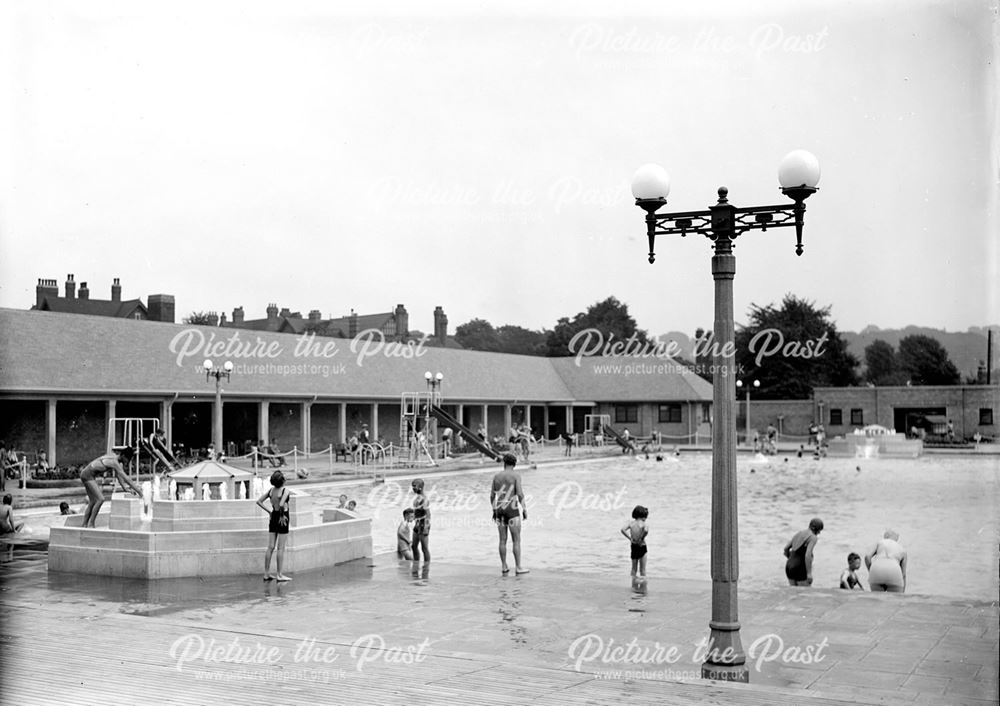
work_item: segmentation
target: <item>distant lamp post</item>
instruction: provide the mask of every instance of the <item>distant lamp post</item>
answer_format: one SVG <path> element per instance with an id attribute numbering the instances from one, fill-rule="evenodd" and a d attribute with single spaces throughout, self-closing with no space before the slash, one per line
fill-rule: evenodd
<path id="1" fill-rule="evenodd" d="M 433 375 L 429 370 L 423 375 L 428 386 L 428 403 L 425 408 L 426 412 L 425 425 L 425 432 L 429 446 L 435 450 L 432 454 L 432 457 L 436 456 L 436 435 L 431 433 L 431 427 L 432 421 L 430 410 L 432 405 L 440 406 L 441 402 L 441 394 L 440 390 L 444 376 L 440 371 Z"/>
<path id="2" fill-rule="evenodd" d="M 760 381 L 756 379 L 753 379 L 752 384 L 748 382 L 745 386 L 743 380 L 737 380 L 736 384 L 737 388 L 741 388 L 746 387 L 745 395 L 746 394 L 745 410 L 746 414 L 746 443 L 749 447 L 752 444 L 751 433 L 750 400 L 751 388 L 759 389 L 760 385 Z"/>
<path id="3" fill-rule="evenodd" d="M 736 268 L 732 242 L 746 231 L 793 226 L 796 232 L 796 254 L 801 256 L 805 206 L 803 201 L 816 191 L 820 173 L 818 160 L 807 151 L 797 150 L 786 155 L 778 169 L 779 186 L 783 194 L 792 200 L 792 204 L 738 208 L 729 204 L 727 187 L 718 188 L 718 203 L 707 210 L 658 214 L 669 193 L 670 177 L 660 165 L 648 164 L 638 169 L 631 183 L 637 206 L 645 210 L 650 264 L 655 261 L 654 242 L 657 235 L 700 234 L 713 241 L 712 272 L 715 283 L 715 303 L 713 397 L 714 414 L 713 437 L 711 571 L 713 590 L 710 648 L 702 668 L 702 678 L 748 682 L 749 674 L 739 632 L 737 584 L 738 580 L 738 551 L 736 470 L 735 385 L 732 362 L 734 339 L 733 284 Z"/>
<path id="4" fill-rule="evenodd" d="M 216 455 L 224 453 L 223 446 L 223 424 L 221 379 L 225 378 L 228 382 L 235 365 L 230 361 L 226 360 L 221 369 L 217 369 L 211 359 L 205 359 L 203 365 L 206 375 L 206 382 L 214 377 L 216 386 L 214 416 L 214 442 Z"/>

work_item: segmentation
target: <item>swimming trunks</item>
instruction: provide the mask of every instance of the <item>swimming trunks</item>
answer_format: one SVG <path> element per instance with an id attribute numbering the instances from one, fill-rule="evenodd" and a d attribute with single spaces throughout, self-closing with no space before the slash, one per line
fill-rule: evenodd
<path id="1" fill-rule="evenodd" d="M 520 517 L 520 510 L 512 505 L 507 505 L 506 507 L 494 509 L 494 519 L 502 525 L 508 525 L 512 519 L 516 519 Z"/>
<path id="2" fill-rule="evenodd" d="M 643 558 L 647 553 L 647 546 L 644 544 L 639 544 L 631 543 L 631 559 L 636 560 Z"/>
<path id="3" fill-rule="evenodd" d="M 805 555 L 808 543 L 807 539 L 796 549 L 792 550 L 787 560 L 785 569 L 787 579 L 795 581 L 806 581 L 808 577 L 805 559 Z"/>
<path id="4" fill-rule="evenodd" d="M 425 536 L 429 534 L 430 528 L 430 519 L 428 509 L 421 507 L 414 507 L 414 517 L 413 536 Z"/>

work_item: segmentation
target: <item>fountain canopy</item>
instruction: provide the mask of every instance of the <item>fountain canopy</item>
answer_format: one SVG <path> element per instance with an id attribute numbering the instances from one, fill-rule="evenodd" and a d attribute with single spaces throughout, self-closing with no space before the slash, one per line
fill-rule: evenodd
<path id="1" fill-rule="evenodd" d="M 184 499 L 185 490 L 189 488 L 193 489 L 194 497 L 200 500 L 203 496 L 204 487 L 208 487 L 211 499 L 234 499 L 238 497 L 249 498 L 252 491 L 251 481 L 256 477 L 254 473 L 215 460 L 208 460 L 199 462 L 167 474 L 168 477 L 176 483 L 176 494 L 174 500 Z M 237 495 L 237 484 L 244 484 L 243 492 Z"/>

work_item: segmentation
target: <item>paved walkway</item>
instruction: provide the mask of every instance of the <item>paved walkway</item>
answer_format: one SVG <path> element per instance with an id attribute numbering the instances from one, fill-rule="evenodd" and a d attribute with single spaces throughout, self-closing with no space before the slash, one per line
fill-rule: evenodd
<path id="1" fill-rule="evenodd" d="M 741 594 L 742 638 L 749 655 L 750 685 L 729 685 L 692 678 L 702 662 L 697 647 L 708 632 L 711 588 L 707 582 L 651 579 L 643 592 L 632 587 L 627 576 L 616 579 L 535 567 L 528 576 L 500 576 L 498 568 L 435 563 L 421 568 L 385 555 L 317 572 L 296 574 L 291 584 L 262 583 L 259 576 L 147 581 L 48 573 L 44 552 L 8 551 L 1 567 L 3 703 L 209 703 L 444 704 L 448 703 L 629 704 L 984 704 L 997 703 L 998 602 L 955 601 L 917 596 L 778 587 Z"/>

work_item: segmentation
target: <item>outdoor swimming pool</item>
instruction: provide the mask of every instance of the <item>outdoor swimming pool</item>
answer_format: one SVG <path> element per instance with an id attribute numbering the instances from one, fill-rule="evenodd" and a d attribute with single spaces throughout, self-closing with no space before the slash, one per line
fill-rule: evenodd
<path id="1" fill-rule="evenodd" d="M 927 456 L 916 460 L 790 458 L 764 464 L 738 459 L 741 586 L 752 588 L 785 584 L 783 545 L 815 515 L 826 524 L 815 553 L 814 576 L 816 586 L 835 587 L 850 550 L 864 555 L 888 526 L 898 531 L 909 554 L 908 592 L 990 600 L 997 597 L 1000 485 L 1000 466 L 996 458 Z M 628 576 L 628 542 L 618 533 L 637 503 L 650 508 L 648 575 L 708 580 L 710 576 L 710 455 L 700 454 L 657 462 L 622 457 L 582 464 L 522 470 L 529 517 L 523 532 L 525 566 Z M 495 525 L 491 522 L 489 504 L 490 472 L 425 477 L 432 510 L 431 553 L 435 561 L 498 566 Z M 360 513 L 372 516 L 375 551 L 395 551 L 395 533 L 403 508 L 413 504 L 408 480 L 389 480 L 385 485 L 313 488 L 317 506 L 334 506 L 341 492 L 358 501 Z M 861 575 L 867 587 L 867 573 L 862 566 Z"/>

